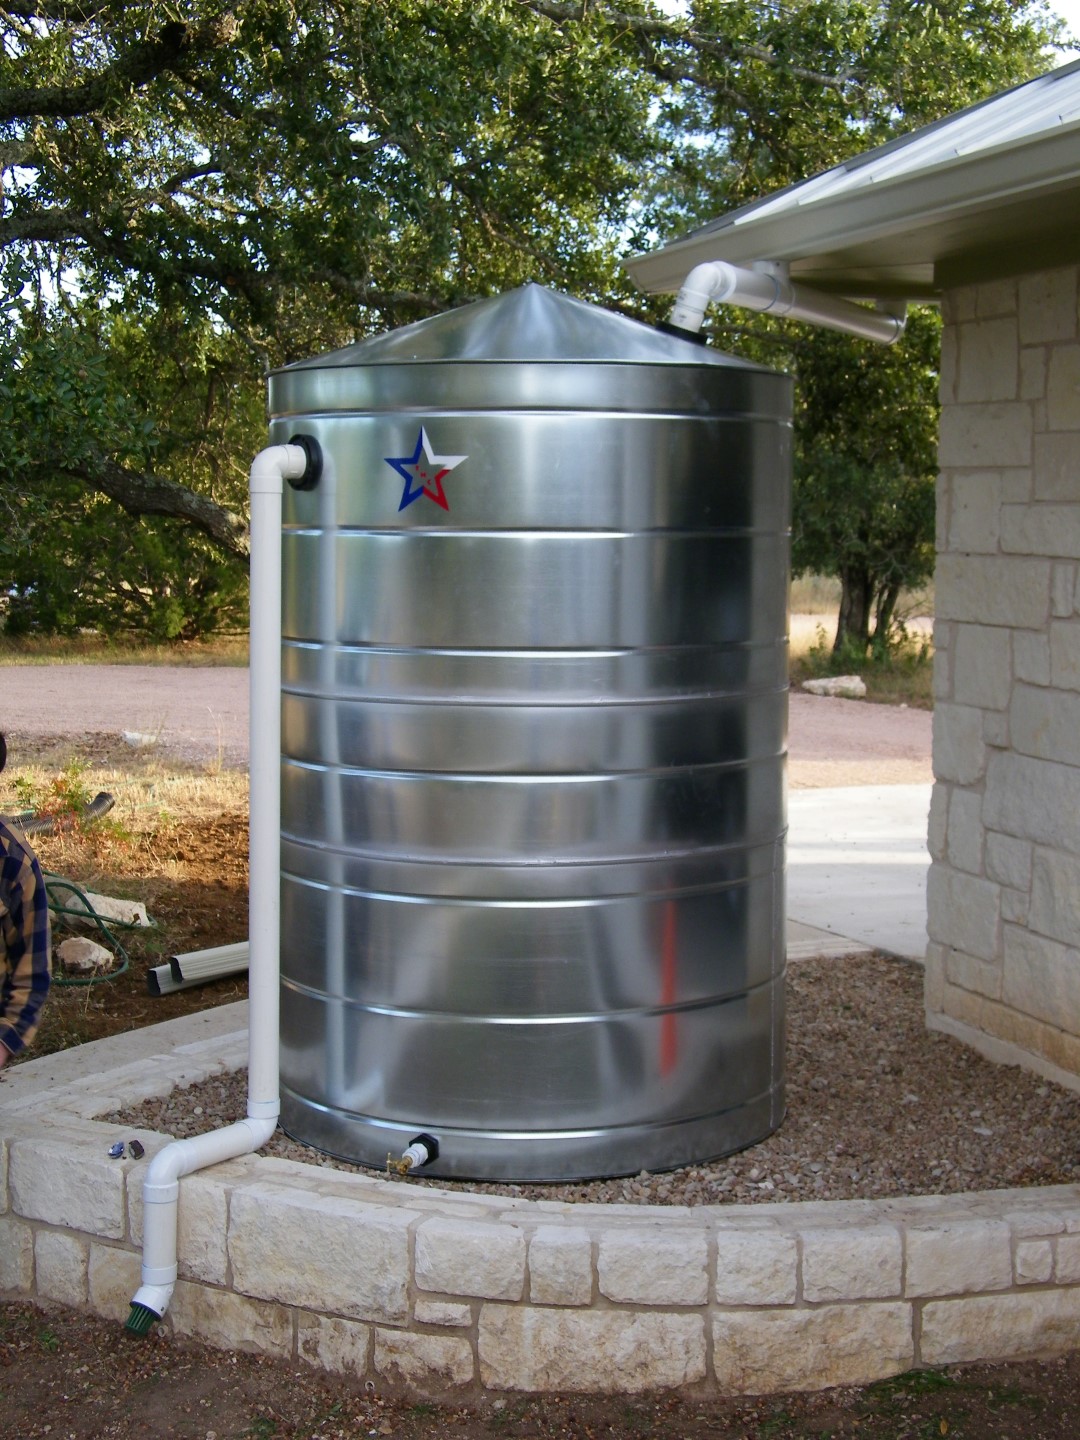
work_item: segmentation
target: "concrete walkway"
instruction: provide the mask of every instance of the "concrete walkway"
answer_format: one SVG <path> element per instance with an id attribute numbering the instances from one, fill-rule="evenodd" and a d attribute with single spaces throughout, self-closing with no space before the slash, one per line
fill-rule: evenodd
<path id="1" fill-rule="evenodd" d="M 931 787 L 925 784 L 793 791 L 790 795 L 787 894 L 789 954 L 849 953 L 851 948 L 878 949 L 923 962 L 926 946 L 927 825 Z"/>

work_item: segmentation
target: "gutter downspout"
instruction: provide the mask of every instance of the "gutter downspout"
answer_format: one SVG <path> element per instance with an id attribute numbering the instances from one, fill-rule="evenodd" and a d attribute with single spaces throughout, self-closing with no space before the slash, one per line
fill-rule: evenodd
<path id="1" fill-rule="evenodd" d="M 141 1285 L 133 1298 L 126 1329 L 142 1336 L 166 1313 L 177 1276 L 177 1214 L 180 1177 L 262 1148 L 276 1129 L 279 1112 L 279 907 L 281 606 L 281 536 L 283 481 L 305 489 L 316 485 L 322 467 L 319 446 L 311 437 L 303 436 L 259 452 L 251 466 L 250 681 L 249 1064 L 247 1118 L 222 1129 L 168 1144 L 150 1163 L 143 1184 L 144 1235 Z"/>
<path id="2" fill-rule="evenodd" d="M 707 306 L 714 301 L 801 320 L 879 343 L 890 344 L 898 340 L 905 328 L 905 307 L 901 305 L 895 314 L 887 309 L 874 310 L 805 286 L 796 285 L 789 279 L 786 266 L 762 262 L 750 270 L 721 261 L 701 263 L 692 269 L 680 289 L 670 321 L 671 327 L 696 334 L 701 328 Z"/>

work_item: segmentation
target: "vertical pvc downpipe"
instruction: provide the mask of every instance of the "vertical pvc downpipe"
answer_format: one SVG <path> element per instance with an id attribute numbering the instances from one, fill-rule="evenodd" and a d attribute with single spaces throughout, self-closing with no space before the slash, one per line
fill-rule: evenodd
<path id="1" fill-rule="evenodd" d="M 302 446 L 291 444 L 270 447 L 258 454 L 251 468 L 250 670 L 249 931 L 250 957 L 248 1118 L 277 1120 L 279 1111 L 280 770 L 281 734 L 281 542 L 283 481 L 305 479 L 310 457 Z"/>
<path id="2" fill-rule="evenodd" d="M 320 461 L 317 444 L 304 436 L 302 442 L 268 447 L 256 456 L 250 471 L 250 585 L 249 1020 L 249 1064 L 247 1118 L 222 1129 L 168 1144 L 149 1164 L 143 1186 L 144 1234 L 141 1286 L 133 1298 L 126 1329 L 142 1335 L 165 1314 L 177 1278 L 177 1212 L 180 1177 L 261 1148 L 275 1131 L 279 1112 L 279 945 L 280 911 L 279 852 L 280 812 L 281 555 L 282 492 L 285 479 L 308 488 L 317 481 Z"/>

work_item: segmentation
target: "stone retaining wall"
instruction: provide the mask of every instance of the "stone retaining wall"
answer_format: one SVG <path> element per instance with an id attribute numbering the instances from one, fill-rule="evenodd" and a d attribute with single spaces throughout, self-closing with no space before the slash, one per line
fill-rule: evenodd
<path id="1" fill-rule="evenodd" d="M 639 1391 L 675 1387 L 705 1392 L 756 1393 L 864 1382 L 922 1365 L 1051 1354 L 1080 1346 L 1080 1187 L 1064 1187 L 888 1201 L 681 1208 L 581 1205 L 454 1193 L 252 1155 L 181 1180 L 179 1281 L 166 1322 L 176 1333 L 369 1377 L 381 1386 L 437 1398 L 503 1390 Z M 108 1145 L 130 1135 L 93 1117 L 243 1063 L 247 1033 L 239 1030 L 116 1064 L 127 1036 L 92 1047 L 102 1064 L 92 1078 L 50 1073 L 45 1060 L 18 1068 L 0 1091 L 0 1291 L 87 1308 L 122 1322 L 139 1281 L 142 1173 L 165 1137 L 142 1132 L 147 1157 L 137 1162 L 107 1158 Z"/>

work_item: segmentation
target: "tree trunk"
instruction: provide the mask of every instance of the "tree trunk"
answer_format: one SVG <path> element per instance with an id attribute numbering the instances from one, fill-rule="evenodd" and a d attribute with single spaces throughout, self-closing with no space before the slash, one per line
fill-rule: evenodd
<path id="1" fill-rule="evenodd" d="M 865 654 L 870 645 L 870 624 L 873 596 L 873 582 L 868 572 L 859 568 L 850 567 L 841 569 L 839 573 L 842 589 L 836 636 L 833 647 L 833 654 L 839 654 L 848 643 L 858 649 L 860 654 Z"/>
<path id="2" fill-rule="evenodd" d="M 875 622 L 872 640 L 875 652 L 884 652 L 888 646 L 890 632 L 900 589 L 899 585 L 885 585 L 879 589 L 874 607 L 875 613 Z"/>

